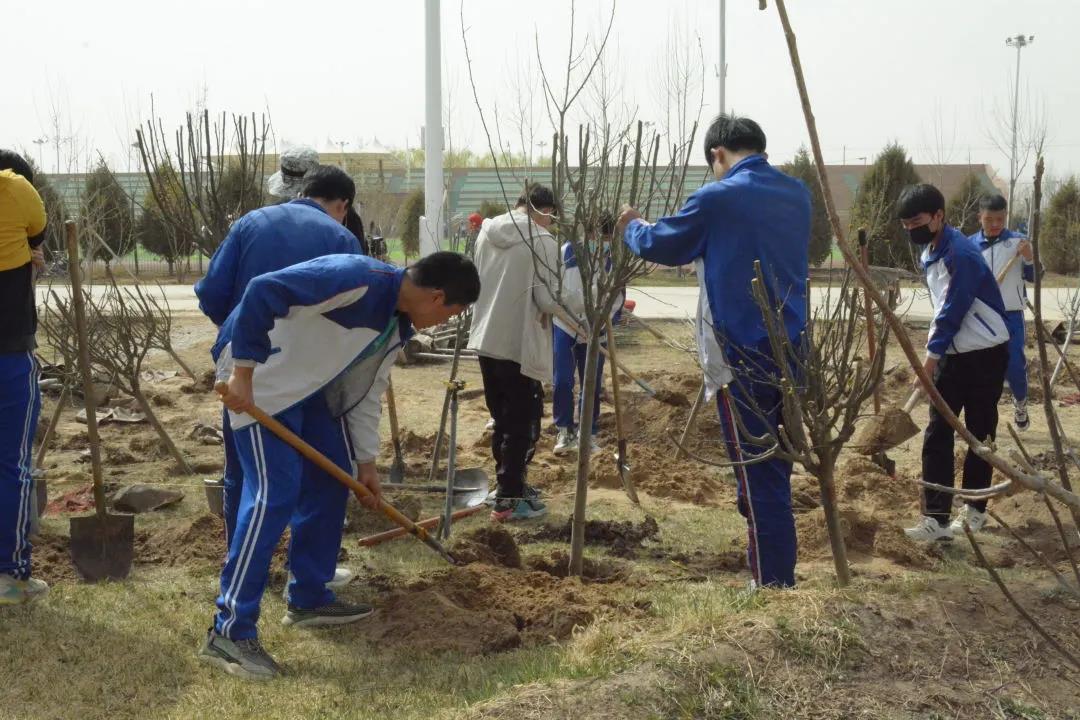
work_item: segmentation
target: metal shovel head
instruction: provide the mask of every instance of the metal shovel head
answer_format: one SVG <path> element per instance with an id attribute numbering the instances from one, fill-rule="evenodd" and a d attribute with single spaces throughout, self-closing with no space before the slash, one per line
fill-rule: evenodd
<path id="1" fill-rule="evenodd" d="M 400 457 L 395 459 L 389 470 L 389 482 L 393 484 L 403 484 L 405 477 L 405 466 L 403 461 Z"/>
<path id="2" fill-rule="evenodd" d="M 134 550 L 134 515 L 106 514 L 102 516 L 95 514 L 70 518 L 70 552 L 73 564 L 82 578 L 90 583 L 106 579 L 119 580 L 126 578 L 130 572 Z"/>
<path id="3" fill-rule="evenodd" d="M 866 418 L 856 432 L 850 444 L 853 449 L 865 455 L 872 455 L 892 449 L 918 434 L 920 430 L 906 411 L 896 407 L 883 408 L 881 414 Z"/>
<path id="4" fill-rule="evenodd" d="M 453 506 L 460 509 L 474 507 L 483 503 L 489 492 L 489 480 L 487 475 L 481 468 L 469 468 L 467 469 L 456 469 L 454 477 L 455 485 L 453 499 Z"/>
<path id="5" fill-rule="evenodd" d="M 224 485 L 223 481 L 215 479 L 204 479 L 203 483 L 209 511 L 214 515 L 220 518 L 224 518 Z"/>

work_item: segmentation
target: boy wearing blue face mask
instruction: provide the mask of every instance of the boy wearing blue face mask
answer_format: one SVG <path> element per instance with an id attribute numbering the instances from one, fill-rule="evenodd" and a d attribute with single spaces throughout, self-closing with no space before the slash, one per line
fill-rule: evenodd
<path id="1" fill-rule="evenodd" d="M 998 419 L 997 405 L 1001 395 L 1008 358 L 1009 333 L 1004 303 L 996 279 L 975 243 L 944 221 L 945 198 L 937 188 L 926 183 L 905 187 L 898 200 L 898 217 L 913 243 L 922 248 L 920 259 L 935 315 L 929 331 L 924 369 L 954 414 L 964 413 L 965 426 L 981 442 L 995 437 Z M 920 524 L 905 530 L 908 536 L 918 541 L 950 541 L 956 532 L 961 532 L 965 521 L 974 533 L 986 522 L 986 501 L 967 503 L 950 525 L 952 494 L 928 489 L 923 490 L 924 516 Z M 954 487 L 954 430 L 931 405 L 922 450 L 923 479 L 929 483 Z M 990 487 L 992 467 L 969 448 L 963 467 L 962 487 L 969 490 Z"/>

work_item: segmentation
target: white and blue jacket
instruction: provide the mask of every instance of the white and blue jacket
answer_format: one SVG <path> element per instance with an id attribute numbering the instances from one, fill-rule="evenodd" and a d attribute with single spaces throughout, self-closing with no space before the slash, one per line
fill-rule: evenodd
<path id="1" fill-rule="evenodd" d="M 583 330 L 588 326 L 585 320 L 583 281 L 572 243 L 566 241 L 561 248 L 562 264 L 562 300 L 577 321 L 577 326 Z M 625 288 L 613 300 L 609 315 L 613 324 L 617 323 L 625 300 Z M 586 342 L 587 338 L 578 336 L 556 315 L 553 322 L 560 330 L 574 337 L 576 342 Z M 605 272 L 610 272 L 613 267 L 609 249 L 604 252 Z M 606 337 L 606 328 L 601 333 L 601 337 Z M 594 294 L 596 289 L 594 281 Z"/>
<path id="2" fill-rule="evenodd" d="M 920 263 L 924 271 L 935 315 L 930 330 L 927 343 L 927 355 L 939 359 L 942 355 L 962 353 L 988 348 L 1008 341 L 1009 335 L 1006 323 L 1004 302 L 994 275 L 974 242 L 952 226 L 945 224 L 936 247 L 927 246 L 921 254 Z"/>
<path id="3" fill-rule="evenodd" d="M 218 380 L 227 379 L 234 365 L 256 367 L 252 378 L 255 403 L 272 416 L 299 404 L 322 391 L 335 417 L 346 416 L 355 461 L 370 462 L 378 455 L 381 402 L 398 349 L 414 333 L 410 319 L 396 310 L 398 295 L 406 270 L 359 255 L 328 255 L 256 277 L 250 282 L 240 302 L 222 326 L 217 343 L 212 349 Z M 233 430 L 252 424 L 251 416 L 229 413 Z"/>
<path id="4" fill-rule="evenodd" d="M 1017 253 L 1017 246 L 1021 240 L 1025 239 L 1024 235 L 1006 229 L 997 238 L 988 239 L 981 230 L 969 237 L 981 251 L 984 259 L 990 267 L 995 279 L 1000 274 Z M 1034 263 L 1023 258 L 1012 267 L 1000 284 L 1005 310 L 1008 312 L 1023 311 L 1025 307 L 1026 293 L 1025 282 L 1035 282 Z"/>

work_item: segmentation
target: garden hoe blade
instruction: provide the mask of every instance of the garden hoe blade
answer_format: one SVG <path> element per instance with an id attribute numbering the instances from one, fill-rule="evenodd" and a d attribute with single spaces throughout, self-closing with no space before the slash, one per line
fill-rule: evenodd
<path id="1" fill-rule="evenodd" d="M 920 429 L 911 418 L 910 413 L 922 394 L 921 389 L 916 389 L 902 408 L 892 407 L 884 408 L 881 414 L 869 417 L 856 432 L 851 444 L 856 451 L 871 457 L 896 447 L 919 433 Z"/>

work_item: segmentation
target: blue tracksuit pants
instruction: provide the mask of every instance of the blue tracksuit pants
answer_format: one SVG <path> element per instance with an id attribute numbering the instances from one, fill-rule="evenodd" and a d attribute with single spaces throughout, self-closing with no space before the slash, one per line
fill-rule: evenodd
<path id="1" fill-rule="evenodd" d="M 38 414 L 41 410 L 41 394 L 38 390 L 38 364 L 32 352 L 0 354 L 0 574 L 13 575 L 20 581 L 30 577 L 30 500 L 33 496 L 33 478 L 31 474 L 33 461 L 33 437 L 38 429 Z"/>
<path id="2" fill-rule="evenodd" d="M 1006 379 L 1013 396 L 1017 400 L 1026 400 L 1028 395 L 1027 365 L 1025 353 L 1025 324 L 1023 310 L 1006 312 L 1006 322 L 1009 332 L 1009 340 L 1008 344 L 1009 356 L 1006 374 Z"/>
<path id="3" fill-rule="evenodd" d="M 737 483 L 737 508 L 746 519 L 748 530 L 747 559 L 755 582 L 760 586 L 794 587 L 797 544 L 790 485 L 791 463 L 775 459 L 753 464 L 734 467 Z M 739 431 L 735 419 L 736 412 L 745 428 L 752 436 L 762 436 L 767 430 L 774 435 L 782 421 L 780 389 L 763 380 L 760 372 L 740 374 L 729 386 L 732 398 L 729 403 L 721 393 L 717 395 L 718 409 L 728 455 L 732 461 L 746 459 L 762 453 L 766 448 L 739 439 Z M 758 368 L 770 364 L 765 355 L 755 355 Z M 740 369 L 739 358 L 728 358 L 732 368 Z M 762 418 L 748 408 L 757 406 L 768 417 Z"/>
<path id="4" fill-rule="evenodd" d="M 574 399 L 575 373 L 578 380 L 579 391 L 583 387 L 587 348 L 587 343 L 575 342 L 575 337 L 555 325 L 553 342 L 554 346 L 553 362 L 554 366 L 553 403 L 553 413 L 555 425 L 560 428 L 576 428 Z M 599 417 L 604 363 L 604 355 L 598 357 L 594 405 L 592 434 L 596 434 L 598 430 L 597 422 Z M 577 409 L 577 415 L 580 415 L 581 397 Z"/>
<path id="5" fill-rule="evenodd" d="M 32 352 L 0 354 L 0 574 L 12 575 L 18 579 L 28 579 L 31 569 L 31 546 L 29 534 L 34 483 L 32 475 L 32 445 L 36 430 L 41 401 L 38 385 L 38 367 Z"/>
<path id="6" fill-rule="evenodd" d="M 228 547 L 233 536 L 242 493 L 243 481 L 243 473 L 230 422 L 228 409 L 223 406 L 222 431 L 225 460 L 223 472 L 223 506 L 226 537 L 226 547 Z"/>
<path id="7" fill-rule="evenodd" d="M 260 603 L 267 581 L 271 558 L 286 526 L 293 527 L 288 559 L 292 577 L 288 590 L 290 605 L 301 608 L 315 608 L 333 601 L 335 596 L 325 585 L 333 578 L 342 535 L 348 489 L 309 462 L 265 428 L 255 424 L 232 432 L 243 477 L 235 524 L 221 581 L 221 594 L 217 600 L 218 611 L 214 623 L 216 631 L 234 640 L 255 637 Z M 351 451 L 344 419 L 333 419 L 321 394 L 316 395 L 274 417 L 341 467 L 352 473 Z"/>

